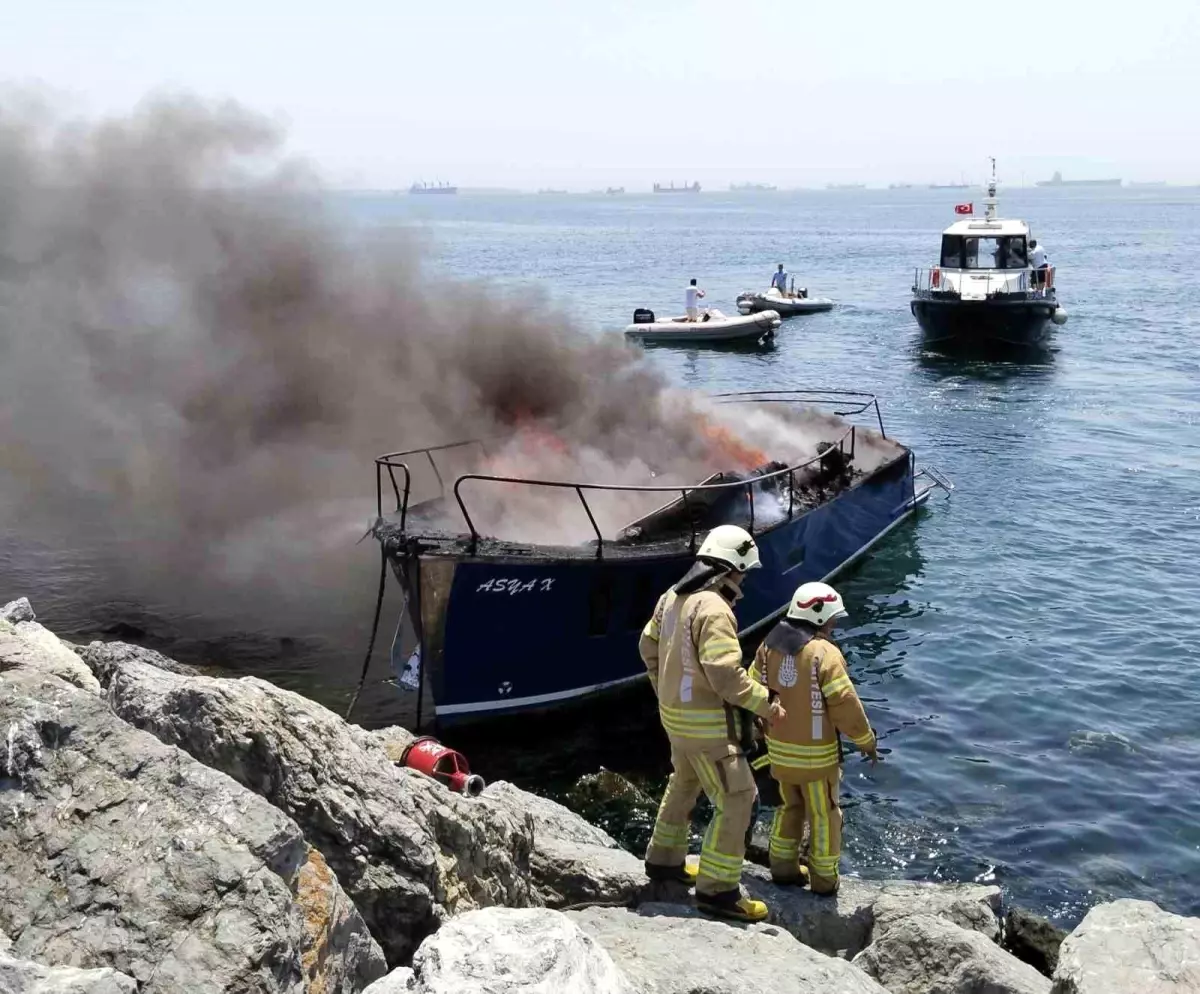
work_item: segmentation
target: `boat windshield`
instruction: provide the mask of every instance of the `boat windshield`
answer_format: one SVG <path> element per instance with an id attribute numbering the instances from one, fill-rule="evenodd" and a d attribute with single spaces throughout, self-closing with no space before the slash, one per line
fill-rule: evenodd
<path id="1" fill-rule="evenodd" d="M 1023 269 L 1028 267 L 1026 239 L 1024 235 L 996 237 L 967 237 L 956 235 L 944 235 L 942 240 L 941 267 L 951 269 Z"/>

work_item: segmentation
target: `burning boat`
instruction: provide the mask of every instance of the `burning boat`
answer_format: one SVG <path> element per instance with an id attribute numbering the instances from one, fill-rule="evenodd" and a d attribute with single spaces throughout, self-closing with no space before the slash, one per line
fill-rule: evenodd
<path id="1" fill-rule="evenodd" d="M 740 524 L 755 535 L 764 568 L 751 572 L 736 610 L 743 638 L 760 633 L 783 613 L 794 589 L 804 581 L 830 578 L 862 556 L 928 499 L 934 488 L 952 488 L 934 469 L 916 470 L 913 452 L 886 435 L 876 397 L 856 392 L 762 391 L 721 395 L 714 401 L 774 412 L 797 409 L 816 433 L 815 453 L 786 462 L 766 461 L 745 471 L 721 470 L 694 484 L 680 486 L 543 479 L 496 472 L 492 441 L 478 440 L 388 454 L 376 460 L 378 515 L 373 531 L 402 589 L 415 644 L 399 683 L 413 689 L 430 686 L 438 724 L 550 707 L 632 683 L 645 676 L 636 641 L 660 594 L 685 573 L 705 532 L 720 523 Z M 510 500 L 533 495 L 569 508 L 591 533 L 590 541 L 562 544 L 491 537 L 496 519 L 487 516 Z M 413 501 L 415 472 L 433 476 L 435 495 Z M 641 507 L 622 527 L 608 528 L 602 523 Z M 468 464 L 449 483 L 448 463 Z"/>

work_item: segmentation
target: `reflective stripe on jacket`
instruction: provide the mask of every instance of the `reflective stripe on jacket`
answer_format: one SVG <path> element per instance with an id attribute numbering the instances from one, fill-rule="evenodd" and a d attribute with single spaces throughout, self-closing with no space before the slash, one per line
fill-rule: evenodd
<path id="1" fill-rule="evenodd" d="M 749 675 L 777 695 L 788 717 L 769 728 L 767 743 L 773 776 L 782 782 L 802 783 L 822 778 L 838 766 L 840 759 L 838 732 L 844 734 L 863 750 L 870 750 L 875 744 L 875 736 L 847 672 L 844 658 L 837 646 L 814 632 L 796 651 L 768 647 L 769 637 L 759 648 Z"/>
<path id="2" fill-rule="evenodd" d="M 765 715 L 769 709 L 766 688 L 752 680 L 742 664 L 742 652 L 736 633 L 736 618 L 726 599 L 714 589 L 707 589 L 679 596 L 671 589 L 659 599 L 655 612 L 643 631 L 638 647 L 659 700 L 659 710 L 663 726 L 671 740 L 694 745 L 729 743 L 730 737 L 725 707 L 726 703 Z"/>

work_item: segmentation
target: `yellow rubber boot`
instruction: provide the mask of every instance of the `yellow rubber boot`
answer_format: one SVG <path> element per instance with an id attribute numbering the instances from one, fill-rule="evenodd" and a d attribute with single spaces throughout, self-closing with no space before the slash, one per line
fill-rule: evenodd
<path id="1" fill-rule="evenodd" d="M 717 894 L 696 894 L 696 908 L 703 913 L 727 920 L 753 923 L 767 920 L 770 908 L 764 903 L 742 895 L 740 888 Z"/>
<path id="2" fill-rule="evenodd" d="M 770 868 L 772 880 L 776 885 L 804 887 L 809 883 L 809 871 L 807 866 L 798 863 L 793 866 L 785 868 L 774 865 Z"/>

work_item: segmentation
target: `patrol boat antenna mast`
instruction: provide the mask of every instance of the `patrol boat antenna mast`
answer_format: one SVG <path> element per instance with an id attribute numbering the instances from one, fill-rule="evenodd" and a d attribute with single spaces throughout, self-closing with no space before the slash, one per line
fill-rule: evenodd
<path id="1" fill-rule="evenodd" d="M 992 167 L 992 174 L 987 187 L 987 196 L 984 201 L 985 207 L 985 219 L 990 220 L 994 220 L 996 216 L 996 191 L 997 185 L 995 159 L 994 157 L 989 157 Z"/>

